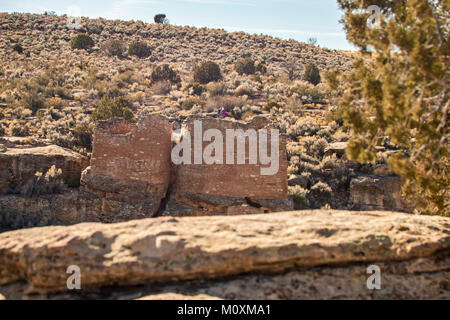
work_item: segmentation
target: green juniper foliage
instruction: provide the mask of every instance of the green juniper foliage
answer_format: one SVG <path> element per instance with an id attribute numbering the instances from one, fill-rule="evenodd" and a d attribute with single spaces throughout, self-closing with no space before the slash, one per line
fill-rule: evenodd
<path id="1" fill-rule="evenodd" d="M 449 0 L 338 0 L 338 4 L 345 13 L 343 20 L 347 34 L 347 39 L 360 48 L 361 56 L 355 63 L 354 70 L 350 73 L 343 76 L 334 71 L 327 74 L 327 82 L 341 94 L 339 104 L 341 108 L 340 115 L 353 134 L 353 138 L 349 143 L 347 152 L 350 158 L 362 162 L 372 162 L 376 160 L 376 146 L 386 144 L 396 147 L 397 152 L 389 158 L 389 166 L 405 179 L 404 192 L 413 203 L 418 211 L 427 214 L 450 215 L 449 204 L 449 188 L 450 182 L 448 113 L 449 105 L 450 75 L 449 38 L 450 4 Z M 371 29 L 367 22 L 371 13 L 360 10 L 376 4 L 381 10 L 380 25 Z"/>

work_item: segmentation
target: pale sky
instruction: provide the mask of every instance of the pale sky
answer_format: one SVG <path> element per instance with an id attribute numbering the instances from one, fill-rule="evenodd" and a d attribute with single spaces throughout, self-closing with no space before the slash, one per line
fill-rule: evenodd
<path id="1" fill-rule="evenodd" d="M 109 19 L 134 20 L 141 20 L 145 22 L 153 22 L 154 15 L 158 13 L 165 13 L 171 24 L 201 27 L 221 28 L 230 31 L 242 31 L 259 34 L 267 34 L 284 39 L 292 38 L 304 42 L 310 37 L 317 38 L 319 46 L 334 49 L 355 49 L 352 45 L 347 42 L 342 26 L 339 21 L 343 14 L 338 8 L 336 0 L 189 0 L 114 0 L 110 1 L 102 0 L 76 0 L 72 1 L 50 0 L 0 0 L 0 12 L 18 12 L 41 13 L 45 11 L 54 11 L 59 15 L 70 13 L 70 8 L 78 8 L 82 16 L 94 18 L 101 17 Z"/>

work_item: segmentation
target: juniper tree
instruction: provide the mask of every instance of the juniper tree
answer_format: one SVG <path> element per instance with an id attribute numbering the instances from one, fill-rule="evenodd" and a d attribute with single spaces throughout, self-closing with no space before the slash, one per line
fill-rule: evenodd
<path id="1" fill-rule="evenodd" d="M 448 31 L 450 18 L 450 1 L 444 0 L 336 0 L 345 13 L 343 20 L 348 39 L 360 49 L 361 56 L 355 61 L 354 68 L 350 73 L 343 75 L 328 72 L 327 79 L 333 88 L 342 92 L 339 102 L 342 118 L 353 134 L 353 138 L 349 143 L 347 151 L 350 158 L 362 162 L 373 162 L 376 158 L 376 146 L 387 142 L 398 150 L 389 159 L 389 166 L 405 179 L 404 194 L 412 200 L 417 210 L 423 213 L 449 215 L 449 188 L 450 182 L 448 113 L 449 103 L 450 76 Z M 367 21 L 372 18 L 370 13 L 363 10 L 371 5 L 377 5 L 380 9 L 379 25 L 373 29 Z"/>

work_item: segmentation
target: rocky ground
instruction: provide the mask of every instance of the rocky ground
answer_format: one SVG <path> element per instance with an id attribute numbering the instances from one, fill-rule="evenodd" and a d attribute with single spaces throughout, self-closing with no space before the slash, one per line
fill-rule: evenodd
<path id="1" fill-rule="evenodd" d="M 450 225 L 447 218 L 414 216 L 391 212 L 301 211 L 272 214 L 229 217 L 190 217 L 182 218 L 166 217 L 108 225 L 92 223 L 65 227 L 48 227 L 0 233 L 0 293 L 7 298 L 109 298 L 114 299 L 165 298 L 278 299 L 342 299 L 346 298 L 369 299 L 412 299 L 450 299 L 449 269 Z M 66 285 L 67 275 L 66 270 L 69 265 L 78 265 L 81 271 L 82 291 L 69 293 Z M 371 264 L 381 267 L 381 291 L 372 291 L 367 288 L 367 269 Z"/>

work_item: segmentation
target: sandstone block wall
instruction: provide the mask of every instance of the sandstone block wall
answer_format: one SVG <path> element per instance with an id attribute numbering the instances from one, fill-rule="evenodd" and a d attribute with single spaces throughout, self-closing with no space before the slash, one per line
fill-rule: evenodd
<path id="1" fill-rule="evenodd" d="M 270 157 L 271 147 L 271 130 L 274 129 L 265 118 L 256 118 L 248 124 L 211 118 L 207 119 L 194 118 L 187 121 L 182 125 L 184 130 L 194 135 L 194 121 L 201 121 L 203 134 L 210 129 L 216 129 L 222 133 L 223 153 L 223 164 L 195 164 L 193 151 L 191 155 L 191 164 L 182 164 L 176 167 L 176 175 L 166 215 L 198 215 L 250 213 L 261 213 L 293 209 L 287 194 L 287 170 L 288 164 L 286 152 L 286 140 L 283 135 L 279 135 L 279 153 L 278 172 L 273 175 L 263 175 L 261 169 L 270 167 L 270 165 L 262 165 L 259 156 L 256 164 L 250 164 L 250 140 L 246 137 L 245 144 L 245 164 L 238 164 L 238 142 L 235 138 L 234 149 L 234 164 L 226 164 L 226 143 L 227 129 L 241 130 L 245 133 L 252 129 L 257 132 L 261 129 L 266 129 L 268 134 L 267 143 L 268 154 Z M 205 150 L 212 141 L 203 141 L 201 150 Z"/>
<path id="2" fill-rule="evenodd" d="M 170 159 L 172 126 L 166 118 L 158 115 L 152 115 L 141 119 L 135 124 L 127 122 L 121 119 L 115 119 L 101 122 L 94 131 L 93 150 L 90 166 L 83 174 L 81 182 L 84 191 L 92 192 L 102 198 L 102 212 L 107 215 L 116 215 L 125 210 L 129 211 L 130 218 L 145 216 L 152 216 L 158 211 L 161 201 L 165 196 L 170 182 L 171 172 L 171 164 Z"/>

